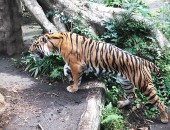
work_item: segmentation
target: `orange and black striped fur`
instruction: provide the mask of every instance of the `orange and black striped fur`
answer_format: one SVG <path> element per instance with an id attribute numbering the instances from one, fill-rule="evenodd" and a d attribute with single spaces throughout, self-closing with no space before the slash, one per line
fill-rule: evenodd
<path id="1" fill-rule="evenodd" d="M 163 90 L 162 81 L 159 72 L 158 68 L 152 63 L 146 60 L 130 54 L 129 53 L 118 48 L 110 44 L 102 42 L 98 42 L 96 41 L 74 33 L 66 32 L 68 33 L 59 33 L 47 34 L 40 36 L 37 42 L 30 47 L 30 51 L 38 54 L 39 55 L 50 55 L 53 53 L 59 53 L 64 60 L 66 64 L 64 67 L 64 72 L 65 76 L 67 76 L 69 80 L 73 80 L 75 82 L 66 88 L 69 92 L 73 92 L 77 91 L 80 84 L 83 73 L 94 72 L 96 75 L 105 73 L 106 74 L 116 74 L 129 80 L 133 85 L 126 90 L 134 92 L 133 86 L 135 86 L 147 97 L 151 104 L 157 106 L 160 112 L 161 116 L 161 120 L 164 124 L 168 122 L 168 115 L 165 110 L 165 107 L 161 101 L 160 101 L 153 83 L 151 75 L 151 71 L 155 72 L 156 75 L 160 84 L 160 90 Z M 125 101 L 120 101 L 118 106 L 122 107 L 126 105 Z"/>

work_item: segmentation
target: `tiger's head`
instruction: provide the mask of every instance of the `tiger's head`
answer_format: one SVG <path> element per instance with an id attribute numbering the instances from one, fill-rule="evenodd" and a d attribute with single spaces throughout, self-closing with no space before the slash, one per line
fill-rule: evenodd
<path id="1" fill-rule="evenodd" d="M 48 57 L 51 53 L 49 49 L 47 43 L 48 45 L 48 41 L 46 37 L 42 36 L 38 37 L 40 38 L 35 39 L 32 45 L 30 46 L 29 51 L 37 57 L 43 58 L 46 54 Z"/>
<path id="2" fill-rule="evenodd" d="M 60 44 L 62 40 L 61 36 L 61 34 L 59 38 L 59 34 L 61 33 L 55 33 L 53 34 L 46 34 L 39 36 L 35 41 L 34 39 L 34 43 L 30 46 L 29 50 L 30 52 L 38 57 L 43 58 L 45 56 L 49 56 L 53 54 L 53 53 L 58 54 L 59 52 L 59 42 Z"/>

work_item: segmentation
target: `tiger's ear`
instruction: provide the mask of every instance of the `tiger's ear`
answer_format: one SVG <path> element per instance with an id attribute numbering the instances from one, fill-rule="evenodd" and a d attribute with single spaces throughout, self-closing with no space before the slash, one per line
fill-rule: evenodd
<path id="1" fill-rule="evenodd" d="M 49 34 L 53 34 L 53 33 L 50 29 Z"/>
<path id="2" fill-rule="evenodd" d="M 47 43 L 48 42 L 46 37 L 42 36 L 40 38 L 39 36 L 39 41 L 42 43 Z"/>
<path id="3" fill-rule="evenodd" d="M 49 34 L 45 34 L 44 37 L 46 37 L 48 39 L 63 39 L 63 33 L 54 32 L 56 33 Z"/>

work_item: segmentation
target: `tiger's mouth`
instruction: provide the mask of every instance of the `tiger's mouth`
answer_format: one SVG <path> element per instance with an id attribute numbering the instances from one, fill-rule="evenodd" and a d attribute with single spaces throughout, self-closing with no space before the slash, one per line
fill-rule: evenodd
<path id="1" fill-rule="evenodd" d="M 41 58 L 41 60 L 44 56 L 44 54 L 40 52 L 37 51 L 32 53 L 38 58 Z"/>

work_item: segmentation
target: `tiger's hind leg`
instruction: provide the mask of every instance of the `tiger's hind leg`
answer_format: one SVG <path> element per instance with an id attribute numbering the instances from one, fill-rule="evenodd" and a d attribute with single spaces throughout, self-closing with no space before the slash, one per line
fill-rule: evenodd
<path id="1" fill-rule="evenodd" d="M 144 94 L 148 99 L 150 102 L 149 103 L 154 106 L 155 106 L 159 109 L 161 118 L 161 122 L 164 123 L 168 123 L 168 115 L 165 109 L 165 108 L 164 104 L 160 101 L 154 86 L 152 83 L 150 83 L 145 87 L 147 88 L 143 87 L 144 88 L 145 88 Z"/>
<path id="2" fill-rule="evenodd" d="M 118 76 L 117 77 L 116 82 L 121 84 L 122 88 L 123 88 L 126 95 L 125 98 L 125 100 L 118 101 L 117 104 L 119 108 L 122 108 L 126 106 L 131 104 L 136 98 L 137 97 L 135 93 L 135 88 L 133 84 L 131 83 L 132 82 L 122 77 Z"/>
<path id="3" fill-rule="evenodd" d="M 64 66 L 64 74 L 68 79 L 70 83 L 73 83 L 73 80 L 70 67 L 66 64 Z"/>

